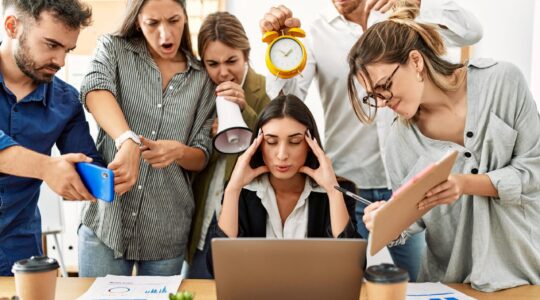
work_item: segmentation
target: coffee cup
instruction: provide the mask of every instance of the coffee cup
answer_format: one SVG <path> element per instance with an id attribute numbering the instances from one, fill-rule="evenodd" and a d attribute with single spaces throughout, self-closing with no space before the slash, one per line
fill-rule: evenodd
<path id="1" fill-rule="evenodd" d="M 379 264 L 381 265 L 370 266 L 366 271 L 364 276 L 366 280 L 367 298 L 369 300 L 397 300 L 406 299 L 407 284 L 409 277 L 407 271 L 392 264 Z"/>
<path id="2" fill-rule="evenodd" d="M 32 300 L 36 299 L 45 300 L 54 300 L 55 298 L 56 281 L 59 265 L 55 259 L 44 256 L 33 256 L 30 258 L 17 261 L 12 267 L 12 271 L 15 276 L 16 292 L 21 300 Z"/>

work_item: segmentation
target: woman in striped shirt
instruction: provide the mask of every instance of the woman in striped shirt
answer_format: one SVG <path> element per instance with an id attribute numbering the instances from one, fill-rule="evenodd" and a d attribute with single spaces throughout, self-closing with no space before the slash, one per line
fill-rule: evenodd
<path id="1" fill-rule="evenodd" d="M 211 79 L 217 86 L 216 91 L 218 95 L 236 103 L 241 107 L 243 119 L 249 127 L 253 127 L 259 114 L 270 101 L 265 89 L 265 77 L 256 73 L 248 64 L 250 48 L 249 40 L 241 23 L 236 17 L 226 12 L 218 12 L 207 16 L 201 27 L 198 38 L 198 46 L 201 59 Z M 229 179 L 237 159 L 239 155 L 233 154 L 223 155 L 214 150 L 208 166 L 194 178 L 193 188 L 196 204 L 195 215 L 190 238 L 188 262 L 191 262 L 189 274 L 189 278 L 212 278 L 207 269 L 206 259 L 209 243 L 207 237 L 208 230 L 215 222 L 215 215 L 219 210 L 225 184 Z M 217 127 L 217 117 L 214 123 L 212 135 L 215 136 Z"/>
<path id="2" fill-rule="evenodd" d="M 81 89 L 81 101 L 93 115 L 100 127 L 97 143 L 98 149 L 114 172 L 116 197 L 113 203 L 98 202 L 84 206 L 82 217 L 82 225 L 79 230 L 79 267 L 81 276 L 131 275 L 135 265 L 138 275 L 172 275 L 180 273 L 194 209 L 193 194 L 190 185 L 190 172 L 203 170 L 211 154 L 210 130 L 214 114 L 215 88 L 204 69 L 192 54 L 185 4 L 182 0 L 134 0 L 129 2 L 126 16 L 118 33 L 101 37 L 88 74 L 84 78 Z"/>

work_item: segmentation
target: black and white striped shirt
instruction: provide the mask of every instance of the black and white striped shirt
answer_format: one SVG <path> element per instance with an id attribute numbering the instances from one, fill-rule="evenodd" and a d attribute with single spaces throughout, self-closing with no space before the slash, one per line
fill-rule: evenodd
<path id="1" fill-rule="evenodd" d="M 141 39 L 127 40 L 113 35 L 105 35 L 99 40 L 97 49 L 89 70 L 82 83 L 81 90 L 81 100 L 84 105 L 87 93 L 94 90 L 108 90 L 115 96 L 131 129 L 136 133 L 154 140 L 175 140 L 192 147 L 197 147 L 204 151 L 208 160 L 211 149 L 210 131 L 215 109 L 215 88 L 203 67 L 196 59 L 187 54 L 188 64 L 186 71 L 174 75 L 165 90 L 162 89 L 162 80 L 160 71 L 148 52 L 145 41 Z M 114 202 L 108 203 L 101 201 L 86 204 L 82 213 L 82 223 L 91 228 L 104 243 L 115 251 L 115 259 L 120 257 L 130 260 L 159 260 L 177 257 L 184 254 L 188 238 L 194 206 L 193 194 L 190 185 L 190 174 L 175 163 L 163 169 L 155 169 L 141 160 L 139 179 L 132 190 L 121 196 L 116 196 Z M 117 152 L 113 140 L 100 128 L 97 140 L 98 149 L 107 163 L 111 162 Z"/>

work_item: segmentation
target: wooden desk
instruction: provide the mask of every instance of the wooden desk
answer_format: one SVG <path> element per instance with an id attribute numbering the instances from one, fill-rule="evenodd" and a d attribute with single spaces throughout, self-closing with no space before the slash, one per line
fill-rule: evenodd
<path id="1" fill-rule="evenodd" d="M 540 299 L 540 285 L 536 286 L 524 286 L 493 293 L 484 293 L 474 290 L 467 284 L 448 284 L 453 288 L 478 299 L 495 300 L 505 300 L 509 299 L 516 300 L 525 300 Z M 94 278 L 58 278 L 56 294 L 56 300 L 73 300 L 85 293 L 88 288 L 92 285 Z M 196 294 L 196 300 L 216 300 L 215 283 L 211 280 L 195 280 L 189 279 L 183 281 L 180 288 L 182 290 L 186 289 Z M 10 297 L 15 294 L 14 278 L 10 277 L 0 277 L 0 298 L 5 297 Z M 365 289 L 359 299 L 365 299 Z"/>

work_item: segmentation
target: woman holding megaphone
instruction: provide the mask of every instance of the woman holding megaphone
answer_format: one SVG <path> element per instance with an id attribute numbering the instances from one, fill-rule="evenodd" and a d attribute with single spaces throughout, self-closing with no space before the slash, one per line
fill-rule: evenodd
<path id="1" fill-rule="evenodd" d="M 252 127 L 261 111 L 270 101 L 265 90 L 265 78 L 254 71 L 248 64 L 249 59 L 250 45 L 243 26 L 236 17 L 226 12 L 217 12 L 208 16 L 203 23 L 199 31 L 198 42 L 199 55 L 211 79 L 216 85 L 216 95 L 239 105 L 242 112 L 242 117 L 248 127 Z M 189 275 L 190 278 L 212 278 L 206 267 L 206 255 L 209 245 L 207 237 L 208 228 L 215 220 L 215 213 L 219 211 L 225 184 L 229 179 L 238 157 L 236 154 L 222 154 L 216 150 L 213 154 L 206 168 L 196 176 L 193 185 L 196 206 L 195 217 L 192 227 L 188 255 L 188 259 L 191 263 Z M 212 130 L 212 136 L 218 135 L 218 117 L 215 118 Z M 223 119 L 221 124 L 228 120 Z"/>

